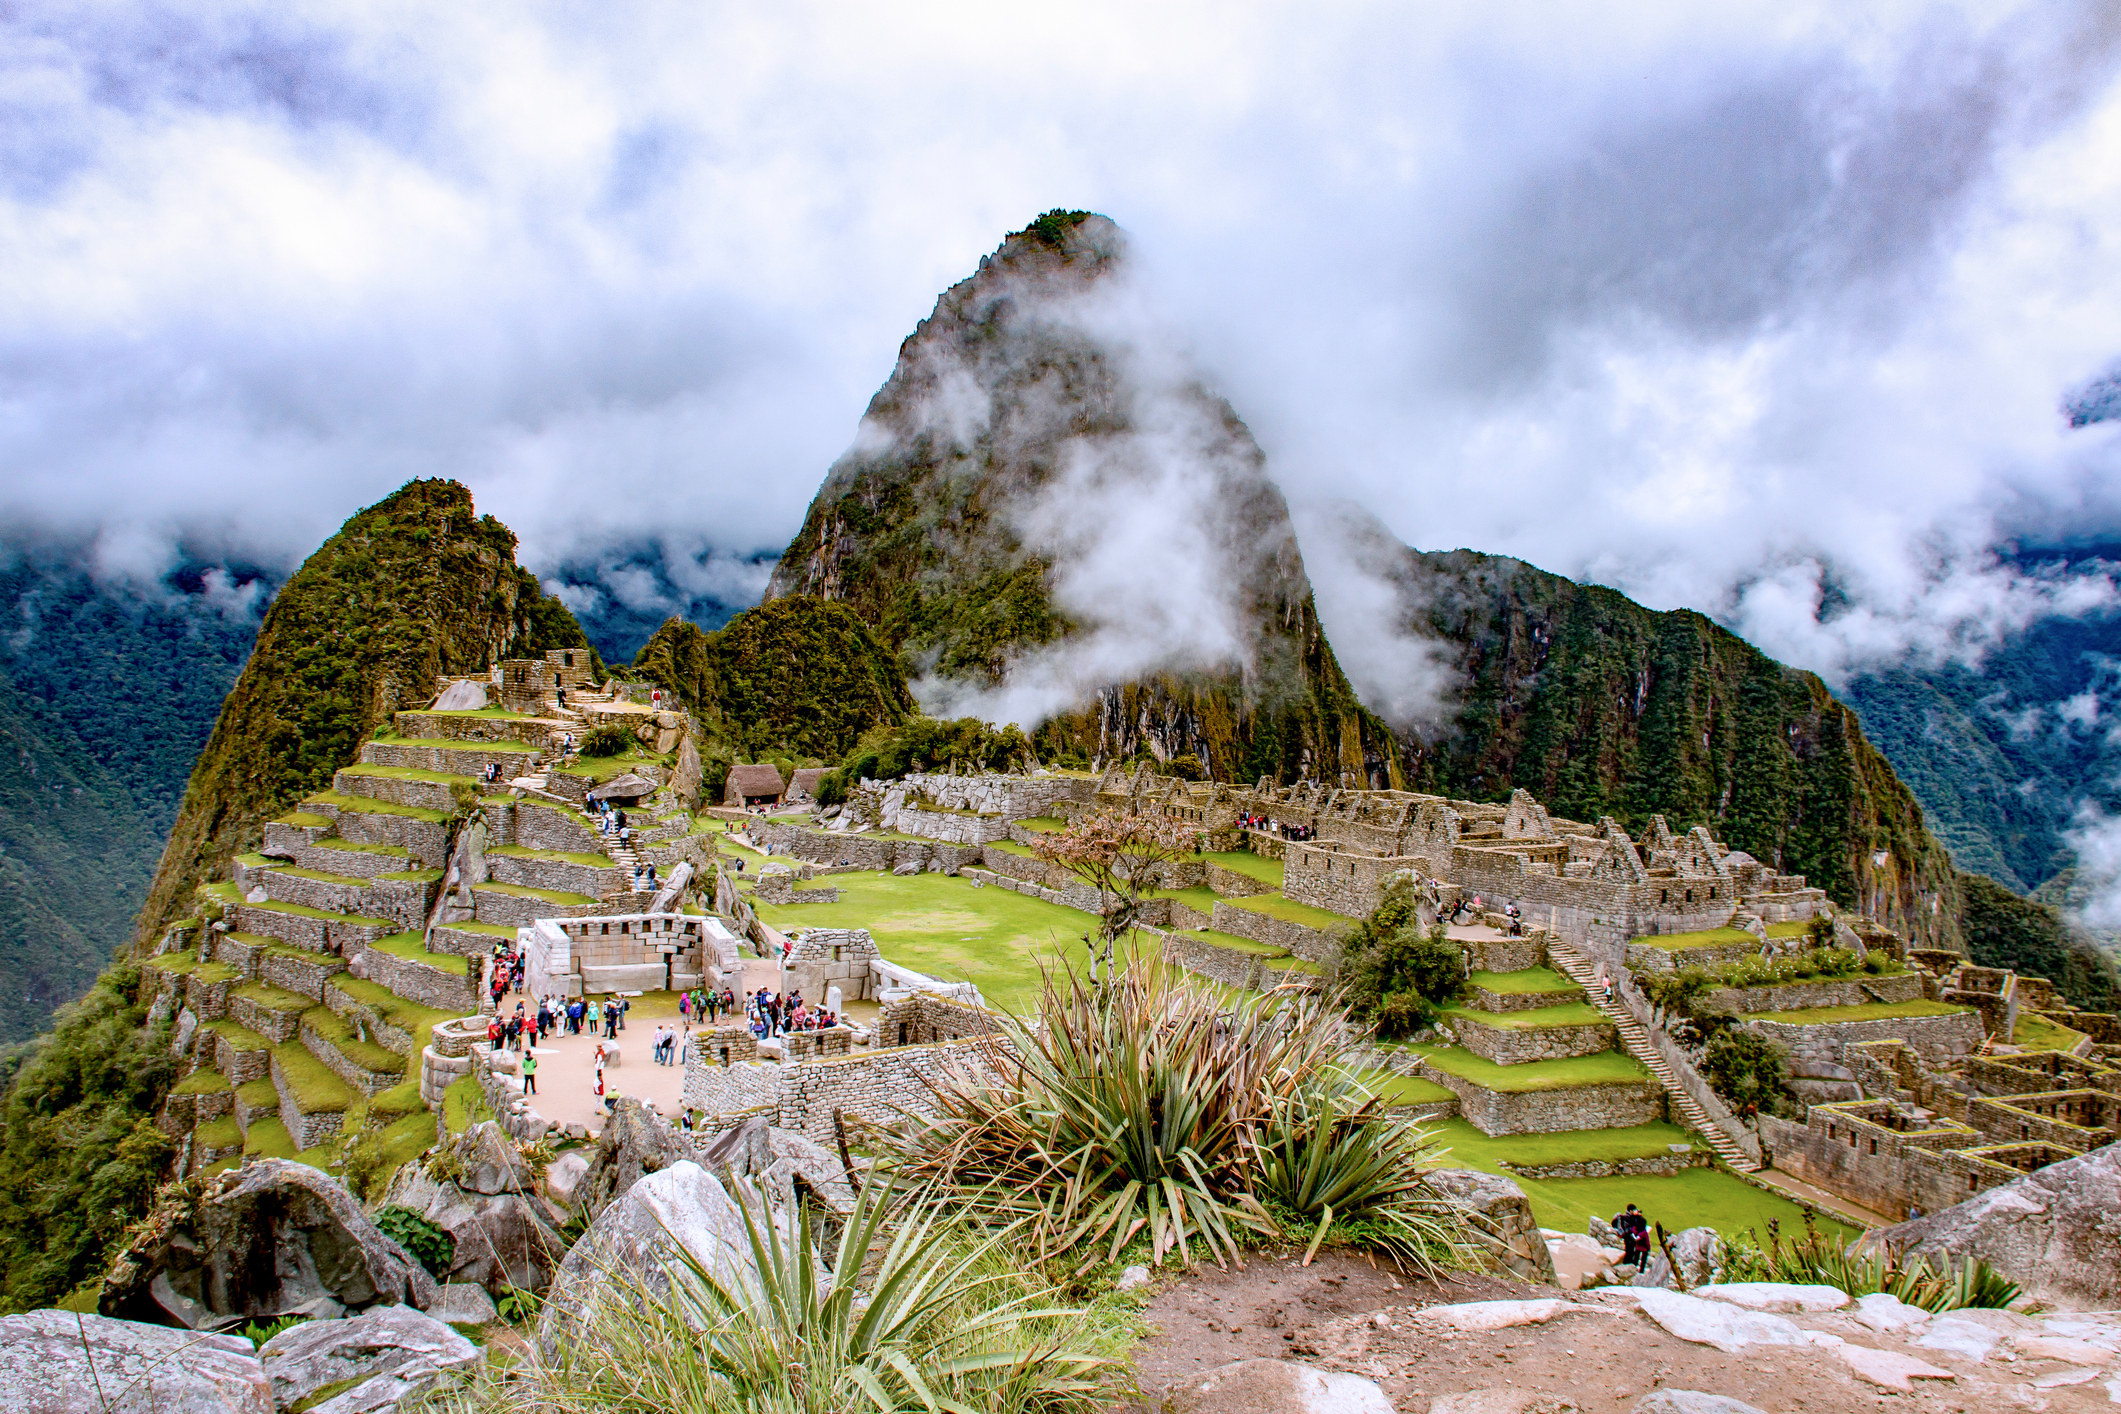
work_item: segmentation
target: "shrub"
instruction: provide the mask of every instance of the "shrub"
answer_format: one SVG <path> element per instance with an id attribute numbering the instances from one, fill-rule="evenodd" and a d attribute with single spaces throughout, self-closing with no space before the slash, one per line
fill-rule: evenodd
<path id="1" fill-rule="evenodd" d="M 820 779 L 817 792 L 818 802 L 825 807 L 844 803 L 849 792 L 849 780 L 844 769 L 833 769 Z"/>
<path id="2" fill-rule="evenodd" d="M 990 1073 L 946 1075 L 934 1083 L 939 1114 L 891 1137 L 912 1177 L 939 1182 L 996 1219 L 1021 1223 L 1036 1259 L 1070 1257 L 1083 1269 L 1114 1258 L 1140 1234 L 1155 1265 L 1174 1252 L 1189 1265 L 1197 1249 L 1220 1264 L 1234 1261 L 1245 1235 L 1280 1236 L 1285 1230 L 1261 1202 L 1265 1141 L 1279 1112 L 1285 1141 L 1310 1123 L 1292 1106 L 1304 1088 L 1325 1083 L 1347 1040 L 1344 1018 L 1315 994 L 1266 994 L 1227 1004 L 1210 985 L 1170 965 L 1136 959 L 1114 980 L 1098 987 L 1072 972 L 1047 976 L 1039 1024 L 1004 1021 L 1014 1053 Z M 1404 1175 L 1419 1155 L 1412 1131 L 1363 1120 L 1338 1160 L 1331 1153 L 1344 1137 L 1336 1127 L 1322 1141 L 1336 1166 L 1369 1147 L 1391 1156 L 1383 1171 Z M 1289 1194 L 1294 1157 L 1282 1153 L 1276 1191 Z"/>
<path id="3" fill-rule="evenodd" d="M 637 740 L 633 733 L 620 725 L 609 723 L 593 728 L 581 738 L 578 749 L 584 757 L 606 758 L 622 755 L 637 746 Z"/>
<path id="4" fill-rule="evenodd" d="M 1054 1300 L 1061 1294 L 1021 1266 L 1005 1235 L 970 1232 L 925 1193 L 881 1180 L 865 1185 L 821 1265 L 808 1207 L 779 1220 L 745 1184 L 735 1186 L 759 1274 L 756 1285 L 727 1283 L 681 1248 L 686 1267 L 661 1295 L 637 1288 L 605 1306 L 600 1322 L 560 1358 L 494 1373 L 441 1405 L 533 1414 L 684 1409 L 709 1414 L 814 1414 L 858 1410 L 978 1410 L 1001 1414 L 1088 1414 L 1105 1406 L 1114 1314 L 1065 1309 Z"/>
<path id="5" fill-rule="evenodd" d="M 275 1336 L 302 1323 L 307 1318 L 297 1315 L 283 1315 L 267 1322 L 251 1322 L 244 1327 L 241 1334 L 259 1348 Z"/>
<path id="6" fill-rule="evenodd" d="M 1411 1034 L 1430 1023 L 1439 1007 L 1455 999 L 1464 987 L 1465 965 L 1461 948 L 1447 937 L 1441 926 L 1421 929 L 1412 882 L 1401 877 L 1388 884 L 1377 908 L 1350 931 L 1341 946 L 1340 976 L 1349 1013 L 1374 1025 L 1379 1035 L 1389 1038 Z"/>
<path id="7" fill-rule="evenodd" d="M 1456 1223 L 1427 1187 L 1424 1163 L 1429 1154 L 1428 1136 L 1387 1104 L 1335 1075 L 1301 1086 L 1276 1098 L 1257 1140 L 1259 1167 L 1256 1190 L 1264 1205 L 1290 1228 L 1312 1227 L 1307 1263 L 1336 1221 L 1367 1226 L 1371 1244 L 1388 1249 L 1409 1265 L 1433 1272 L 1437 1265 L 1463 1265 Z"/>
<path id="8" fill-rule="evenodd" d="M 1955 1267 L 1948 1259 L 1936 1265 L 1920 1257 L 1904 1261 L 1888 1247 L 1866 1253 L 1818 1232 L 1809 1208 L 1805 1209 L 1805 1237 L 1787 1245 L 1781 1243 L 1779 1221 L 1770 1220 L 1765 1246 L 1754 1229 L 1728 1241 L 1723 1280 L 1833 1285 L 1854 1297 L 1883 1292 L 1933 1313 L 1964 1308 L 2005 1309 L 2021 1289 L 1980 1259 L 1969 1258 Z"/>
<path id="9" fill-rule="evenodd" d="M 1865 972 L 1874 975 L 1886 972 L 1894 963 L 1890 954 L 1880 949 L 1867 950 L 1863 957 L 1862 966 Z"/>
<path id="10" fill-rule="evenodd" d="M 437 1279 L 446 1281 L 454 1259 L 454 1240 L 449 1232 L 414 1210 L 393 1204 L 382 1209 L 375 1218 L 378 1229 L 398 1243 Z"/>
<path id="11" fill-rule="evenodd" d="M 1786 1097 L 1787 1065 L 1782 1047 L 1754 1032 L 1727 1026 L 1709 1039 L 1700 1068 L 1716 1092 L 1741 1113 L 1751 1108 L 1769 1114 L 1775 1113 Z"/>

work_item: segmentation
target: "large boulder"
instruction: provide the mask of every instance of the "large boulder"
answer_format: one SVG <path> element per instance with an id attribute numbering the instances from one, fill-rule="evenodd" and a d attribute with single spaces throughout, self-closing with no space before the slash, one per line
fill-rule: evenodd
<path id="1" fill-rule="evenodd" d="M 404 1306 L 388 1306 L 348 1319 L 303 1322 L 273 1337 L 258 1352 L 278 1407 L 287 1411 L 303 1404 L 305 1414 L 363 1414 L 391 1408 L 445 1380 L 477 1370 L 484 1363 L 484 1351 L 446 1324 Z"/>
<path id="2" fill-rule="evenodd" d="M 1960 1260 L 1972 1256 L 1986 1261 L 2032 1296 L 2051 1305 L 2096 1309 L 2121 1308 L 2121 1150 L 2121 1145 L 2110 1145 L 2046 1167 L 1930 1215 L 1870 1232 L 1864 1242 L 1915 1256 Z"/>
<path id="3" fill-rule="evenodd" d="M 1490 1269 L 1551 1285 L 1557 1278 L 1550 1251 L 1523 1190 L 1510 1179 L 1470 1170 L 1437 1170 L 1428 1175 L 1429 1188 L 1463 1217 L 1468 1238 L 1480 1252 Z"/>
<path id="4" fill-rule="evenodd" d="M 496 1122 L 485 1121 L 458 1136 L 421 1163 L 402 1167 L 385 1195 L 385 1205 L 406 1207 L 451 1233 L 455 1252 L 447 1281 L 475 1283 L 498 1295 L 514 1288 L 539 1290 L 547 1285 L 567 1250 L 557 1224 L 565 1219 L 541 1194 L 535 1172 Z"/>
<path id="5" fill-rule="evenodd" d="M 845 1167 L 838 1154 L 798 1132 L 771 1126 L 762 1115 L 716 1137 L 698 1152 L 698 1162 L 711 1171 L 753 1179 L 784 1206 L 800 1198 L 819 1204 L 828 1215 L 844 1218 L 852 1209 L 855 1195 Z"/>
<path id="6" fill-rule="evenodd" d="M 1720 1235 L 1715 1229 L 1704 1226 L 1684 1230 L 1669 1239 L 1671 1254 L 1679 1263 L 1676 1280 L 1672 1263 L 1661 1250 L 1654 1250 L 1648 1268 L 1633 1278 L 1630 1284 L 1637 1287 L 1675 1288 L 1683 1285 L 1688 1290 L 1715 1282 L 1723 1260 L 1724 1248 Z"/>
<path id="7" fill-rule="evenodd" d="M 593 1220 L 641 1179 L 691 1157 L 689 1149 L 672 1130 L 670 1125 L 634 1098 L 622 1096 L 601 1133 L 597 1149 L 576 1189 L 576 1207 Z"/>
<path id="8" fill-rule="evenodd" d="M 43 1310 L 0 1318 L 0 1410 L 7 1414 L 273 1414 L 273 1388 L 251 1342 L 239 1336 L 194 1333 L 153 1325 L 57 1310 Z"/>
<path id="9" fill-rule="evenodd" d="M 759 1274 L 743 1210 L 724 1184 L 689 1159 L 641 1178 L 599 1215 L 567 1255 L 546 1296 L 539 1322 L 538 1343 L 546 1358 L 554 1358 L 590 1328 L 612 1301 L 642 1294 L 660 1298 L 669 1294 L 673 1281 L 691 1281 L 684 1254 L 730 1289 L 755 1285 Z"/>
<path id="10" fill-rule="evenodd" d="M 142 1236 L 112 1266 L 98 1298 L 104 1316 L 199 1328 L 291 1314 L 331 1318 L 375 1305 L 410 1304 L 423 1309 L 436 1298 L 434 1279 L 397 1243 L 379 1230 L 344 1185 L 315 1168 L 288 1160 L 260 1159 L 210 1179 L 195 1197 L 171 1196 L 152 1211 Z"/>

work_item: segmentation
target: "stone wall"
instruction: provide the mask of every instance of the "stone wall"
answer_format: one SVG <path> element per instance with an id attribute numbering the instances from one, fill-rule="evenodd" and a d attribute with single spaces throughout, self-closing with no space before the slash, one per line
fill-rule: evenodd
<path id="1" fill-rule="evenodd" d="M 232 1086 L 239 1087 L 267 1076 L 271 1071 L 271 1050 L 262 1048 L 252 1049 L 241 1049 L 229 1038 L 218 1033 L 210 1033 L 214 1038 L 212 1045 L 212 1067 L 227 1077 Z"/>
<path id="2" fill-rule="evenodd" d="M 873 964 L 881 957 L 870 933 L 864 929 L 804 928 L 789 934 L 792 943 L 786 963 L 789 992 L 799 992 L 809 1003 L 823 1005 L 831 986 L 840 987 L 843 1001 L 872 999 L 878 991 Z"/>
<path id="3" fill-rule="evenodd" d="M 929 991 L 893 988 L 882 991 L 875 1033 L 878 1048 L 899 1048 L 960 1041 L 965 1038 L 999 1034 L 1002 1029 L 1002 1017 L 989 1009 Z"/>
<path id="4" fill-rule="evenodd" d="M 1729 1011 L 1748 1014 L 1813 1008 L 1858 1006 L 1876 1003 L 1895 1003 L 1921 999 L 1923 993 L 1922 978 L 1914 973 L 1801 982 L 1747 988 L 1725 987 L 1711 991 L 1701 1004 L 1711 1011 Z"/>
<path id="5" fill-rule="evenodd" d="M 977 847 L 992 842 L 1009 838 L 1009 822 L 1000 814 L 980 814 L 907 805 L 900 809 L 895 818 L 895 828 L 900 832 L 943 842 Z"/>
<path id="6" fill-rule="evenodd" d="M 1705 1147 L 1695 1146 L 1687 1152 L 1613 1160 L 1589 1160 L 1540 1165 L 1504 1164 L 1517 1177 L 1536 1180 L 1555 1179 L 1672 1176 L 1692 1168 L 1713 1166 L 1711 1154 Z"/>
<path id="7" fill-rule="evenodd" d="M 439 868 L 445 866 L 451 846 L 451 827 L 448 822 L 368 811 L 345 810 L 333 805 L 311 803 L 303 809 L 333 819 L 335 833 L 342 839 L 355 843 L 376 844 L 402 848 L 423 868 Z"/>
<path id="8" fill-rule="evenodd" d="M 495 839 L 535 851 L 581 853 L 603 853 L 603 838 L 578 811 L 547 803 L 523 800 L 514 803 L 507 832 L 494 830 Z M 490 829 L 493 816 L 489 811 Z"/>
<path id="9" fill-rule="evenodd" d="M 537 858 L 489 852 L 486 858 L 492 882 L 544 890 L 576 893 L 595 899 L 625 887 L 629 881 L 626 871 L 616 863 L 589 865 L 562 858 Z"/>
<path id="10" fill-rule="evenodd" d="M 321 1003 L 325 985 L 332 976 L 345 969 L 346 965 L 337 955 L 290 953 L 272 951 L 260 956 L 258 977 L 261 981 Z"/>
<path id="11" fill-rule="evenodd" d="M 1187 970 L 1221 984 L 1253 991 L 1266 990 L 1262 976 L 1265 958 L 1262 954 L 1225 946 L 1177 932 L 1164 933 L 1159 930 L 1145 930 L 1155 932 L 1163 939 L 1164 954 Z"/>
<path id="12" fill-rule="evenodd" d="M 1210 860 L 1205 863 L 1202 882 L 1215 893 L 1224 897 L 1245 897 L 1274 892 L 1272 886 L 1251 876 L 1228 868 Z"/>
<path id="13" fill-rule="evenodd" d="M 1630 943 L 1624 950 L 1624 965 L 1632 971 L 1670 975 L 1688 967 L 1714 968 L 1758 957 L 1763 947 L 1758 940 L 1677 949 L 1650 944 Z"/>
<path id="14" fill-rule="evenodd" d="M 518 744 L 518 749 L 501 749 L 471 745 L 454 747 L 398 741 L 370 741 L 362 746 L 362 759 L 365 763 L 409 768 L 479 778 L 489 764 L 501 764 L 504 781 L 530 774 L 535 768 L 540 755 L 536 750 Z"/>
<path id="15" fill-rule="evenodd" d="M 1583 1000 L 1583 994 L 1580 988 L 1570 992 L 1531 993 L 1497 992 L 1473 984 L 1468 989 L 1469 1004 L 1477 1010 L 1497 1014 L 1534 1010 Z"/>
<path id="16" fill-rule="evenodd" d="M 298 1151 L 315 1148 L 342 1129 L 344 1117 L 340 1112 L 301 1113 L 293 1090 L 277 1057 L 270 1057 L 268 1052 L 271 1076 L 280 1101 L 279 1113 Z"/>
<path id="17" fill-rule="evenodd" d="M 935 1112 L 931 1086 L 953 1067 L 970 1072 L 991 1063 L 993 1042 L 980 1040 L 919 1046 L 891 1047 L 843 1058 L 782 1067 L 775 1125 L 803 1133 L 819 1143 L 833 1144 L 835 1110 L 850 1120 L 888 1126 L 901 1122 L 905 1114 L 927 1115 Z"/>
<path id="18" fill-rule="evenodd" d="M 370 948 L 361 953 L 353 966 L 356 974 L 383 985 L 399 997 L 433 1009 L 468 1013 L 480 1011 L 482 963 L 479 957 L 452 957 L 445 955 L 430 961 L 405 957 L 379 948 Z"/>
<path id="19" fill-rule="evenodd" d="M 535 749 L 542 749 L 553 732 L 563 726 L 555 720 L 529 717 L 505 718 L 481 716 L 454 712 L 402 711 L 394 715 L 394 726 L 407 737 L 478 742 L 518 742 Z"/>
<path id="20" fill-rule="evenodd" d="M 1521 971 L 1548 965 L 1548 933 L 1534 929 L 1521 936 L 1464 940 L 1470 970 L 1503 973 Z"/>
<path id="21" fill-rule="evenodd" d="M 778 1108 L 782 1066 L 776 1063 L 751 1060 L 735 1061 L 725 1066 L 718 1061 L 719 1045 L 710 1053 L 702 1054 L 708 1048 L 695 1044 L 687 1058 L 682 1099 L 686 1109 L 711 1115 L 766 1106 Z"/>
<path id="22" fill-rule="evenodd" d="M 1932 1128 L 1911 1132 L 1898 1131 L 1839 1105 L 1813 1106 L 1805 1125 L 1768 1116 L 1760 1118 L 1760 1136 L 1776 1168 L 1895 1221 L 1905 1217 L 1912 1202 L 1932 1214 L 2020 1176 L 2020 1170 L 1989 1155 L 1966 1126 L 1938 1120 Z"/>
<path id="23" fill-rule="evenodd" d="M 1574 1058 L 1618 1048 L 1617 1030 L 1608 1022 L 1548 1027 L 1511 1027 L 1485 1024 L 1470 1014 L 1455 1013 L 1445 1023 L 1465 1048 L 1499 1065 Z"/>
<path id="24" fill-rule="evenodd" d="M 277 1044 L 294 1038 L 299 1032 L 301 1012 L 292 1010 L 277 1010 L 255 1000 L 238 994 L 230 997 L 230 1016 L 237 1024 L 266 1037 Z"/>
<path id="25" fill-rule="evenodd" d="M 1278 948 L 1313 962 L 1325 961 L 1338 955 L 1338 942 L 1321 930 L 1267 914 L 1242 908 L 1227 902 L 1217 902 L 1210 925 L 1214 930 L 1229 933 Z"/>
<path id="26" fill-rule="evenodd" d="M 320 953 L 340 953 L 365 947 L 396 930 L 386 923 L 360 921 L 345 917 L 318 917 L 244 904 L 231 907 L 227 916 L 233 930 L 273 938 L 293 946 Z"/>
<path id="27" fill-rule="evenodd" d="M 1422 1067 L 1423 1076 L 1450 1089 L 1459 1099 L 1459 1115 L 1490 1136 L 1630 1127 L 1664 1118 L 1664 1095 L 1654 1081 L 1620 1082 L 1527 1092 L 1494 1092 L 1429 1064 Z"/>
<path id="28" fill-rule="evenodd" d="M 1905 1040 L 1914 1050 L 1933 1059 L 1962 1057 L 1981 1046 L 1983 1036 L 1979 1014 L 1969 1011 L 1940 1016 L 1922 1016 L 1800 1025 L 1754 1019 L 1741 1024 L 1788 1048 L 1792 1061 L 1841 1063 L 1846 1046 L 1880 1040 Z"/>

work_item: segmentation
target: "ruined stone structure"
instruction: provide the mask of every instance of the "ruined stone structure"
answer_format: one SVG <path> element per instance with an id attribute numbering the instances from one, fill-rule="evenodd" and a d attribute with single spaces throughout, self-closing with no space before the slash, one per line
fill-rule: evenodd
<path id="1" fill-rule="evenodd" d="M 572 918 L 546 917 L 518 929 L 516 943 L 525 956 L 529 990 L 534 994 L 579 997 L 589 993 L 652 990 L 684 990 L 703 986 L 741 985 L 737 939 L 718 919 L 675 913 L 639 913 Z"/>

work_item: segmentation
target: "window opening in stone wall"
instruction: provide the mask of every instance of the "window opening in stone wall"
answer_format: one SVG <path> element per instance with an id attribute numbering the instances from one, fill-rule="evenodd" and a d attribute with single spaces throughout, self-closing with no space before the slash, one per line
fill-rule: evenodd
<path id="1" fill-rule="evenodd" d="M 1878 1140 L 1874 1137 L 1870 1139 L 1868 1148 L 1871 1155 L 1876 1155 L 1878 1152 Z"/>

